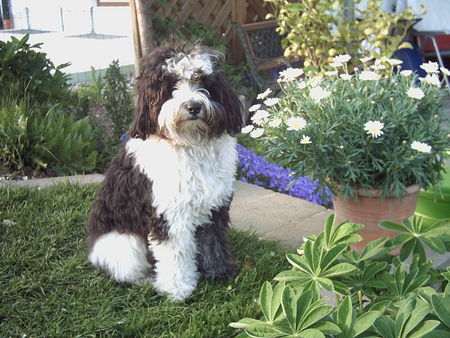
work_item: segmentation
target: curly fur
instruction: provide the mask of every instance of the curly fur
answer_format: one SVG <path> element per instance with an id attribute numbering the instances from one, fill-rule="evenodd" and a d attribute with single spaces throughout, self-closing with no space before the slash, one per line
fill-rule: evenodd
<path id="1" fill-rule="evenodd" d="M 110 164 L 93 205 L 89 220 L 89 261 L 118 282 L 140 283 L 150 280 L 158 292 L 168 294 L 173 300 L 183 300 L 193 292 L 200 276 L 224 280 L 233 275 L 235 267 L 230 253 L 227 235 L 236 161 L 235 141 L 234 137 L 242 126 L 240 101 L 226 79 L 220 65 L 220 54 L 198 44 L 184 44 L 173 41 L 143 58 L 136 82 L 136 118 L 129 132 L 130 138 Z M 199 107 L 196 111 L 191 108 Z"/>

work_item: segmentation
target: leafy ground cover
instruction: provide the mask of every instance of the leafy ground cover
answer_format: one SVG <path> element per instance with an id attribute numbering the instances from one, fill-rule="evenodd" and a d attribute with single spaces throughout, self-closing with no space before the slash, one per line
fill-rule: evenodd
<path id="1" fill-rule="evenodd" d="M 220 283 L 201 281 L 196 292 L 185 303 L 175 304 L 164 297 L 155 294 L 150 285 L 140 286 L 121 285 L 106 278 L 89 265 L 86 258 L 86 219 L 98 185 L 86 185 L 80 186 L 64 184 L 44 189 L 30 188 L 0 188 L 0 286 L 2 293 L 0 300 L 0 331 L 2 336 L 130 336 L 173 337 L 232 337 L 237 331 L 227 325 L 244 317 L 254 317 L 259 313 L 257 300 L 260 286 L 265 280 L 271 280 L 276 273 L 288 267 L 283 250 L 274 242 L 260 241 L 255 235 L 231 230 L 232 251 L 239 264 L 239 274 L 227 283 Z"/>

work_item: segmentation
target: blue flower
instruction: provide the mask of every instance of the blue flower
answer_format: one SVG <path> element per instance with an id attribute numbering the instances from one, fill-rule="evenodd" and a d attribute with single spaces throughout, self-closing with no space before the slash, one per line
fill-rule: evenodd
<path id="1" fill-rule="evenodd" d="M 311 180 L 308 176 L 295 178 L 294 174 L 291 170 L 275 164 L 269 163 L 265 158 L 258 155 L 252 151 L 238 144 L 237 149 L 239 162 L 238 171 L 238 178 L 242 181 L 264 187 L 278 192 L 285 193 L 298 198 L 328 207 L 332 207 L 332 192 L 328 189 L 319 189 L 319 184 L 315 181 Z"/>

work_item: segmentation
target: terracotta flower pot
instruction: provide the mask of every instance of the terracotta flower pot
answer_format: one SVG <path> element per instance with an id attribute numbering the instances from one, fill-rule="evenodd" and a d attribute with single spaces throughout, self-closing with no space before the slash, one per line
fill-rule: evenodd
<path id="1" fill-rule="evenodd" d="M 346 220 L 365 225 L 365 228 L 359 234 L 363 237 L 362 241 L 353 245 L 354 248 L 361 249 L 369 242 L 380 237 L 393 237 L 396 233 L 392 231 L 381 228 L 378 224 L 382 221 L 388 220 L 399 223 L 414 214 L 416 207 L 418 195 L 420 188 L 417 184 L 407 187 L 407 194 L 400 198 L 388 197 L 383 199 L 379 197 L 382 192 L 375 190 L 358 191 L 358 199 L 345 199 L 339 194 L 334 197 L 334 205 L 337 221 L 339 223 Z"/>

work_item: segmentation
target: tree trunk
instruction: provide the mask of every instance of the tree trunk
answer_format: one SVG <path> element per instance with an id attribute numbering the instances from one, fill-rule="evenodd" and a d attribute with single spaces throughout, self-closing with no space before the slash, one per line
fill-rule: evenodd
<path id="1" fill-rule="evenodd" d="M 149 52 L 153 49 L 154 45 L 153 37 L 152 20 L 152 13 L 151 8 L 152 0 L 130 0 L 130 4 L 132 19 L 133 36 L 135 56 L 135 71 L 137 76 L 138 74 L 140 59 Z"/>

